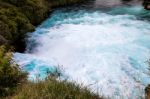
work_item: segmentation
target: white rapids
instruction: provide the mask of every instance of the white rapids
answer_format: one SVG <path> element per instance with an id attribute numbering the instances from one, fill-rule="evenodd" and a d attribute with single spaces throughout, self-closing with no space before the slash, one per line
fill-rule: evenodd
<path id="1" fill-rule="evenodd" d="M 36 29 L 36 31 L 29 35 L 28 40 L 28 45 L 26 53 L 15 53 L 14 58 L 17 63 L 21 65 L 24 70 L 29 72 L 29 79 L 35 79 L 37 75 L 41 75 L 41 77 L 45 77 L 47 68 L 52 71 L 58 66 L 63 69 L 62 73 L 64 78 L 66 78 L 71 81 L 74 81 L 78 83 L 89 87 L 93 91 L 103 95 L 109 97 L 116 99 L 140 99 L 144 97 L 144 89 L 146 85 L 150 83 L 150 73 L 148 63 L 150 56 L 150 22 L 144 20 L 140 20 L 136 17 L 141 11 L 145 11 L 141 6 L 135 6 L 137 7 L 123 8 L 127 12 L 123 14 L 112 14 L 117 12 L 118 10 L 114 9 L 106 13 L 102 11 L 92 11 L 88 12 L 87 10 L 71 11 L 69 12 L 61 10 L 55 11 L 50 18 L 46 20 L 43 24 Z M 128 9 L 130 10 L 128 13 Z"/>

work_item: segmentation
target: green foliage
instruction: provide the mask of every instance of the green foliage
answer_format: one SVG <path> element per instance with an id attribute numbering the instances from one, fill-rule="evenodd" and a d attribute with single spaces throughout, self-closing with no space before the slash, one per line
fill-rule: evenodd
<path id="1" fill-rule="evenodd" d="M 25 43 L 24 39 L 26 35 L 27 32 L 30 32 L 34 30 L 34 26 L 39 25 L 48 15 L 49 10 L 50 12 L 51 7 L 59 6 L 77 2 L 82 0 L 0 0 L 0 36 L 1 36 L 9 41 L 10 41 L 11 45 L 15 45 L 13 46 L 19 51 L 23 51 L 25 47 Z M 0 44 L 2 43 L 0 39 Z"/>
<path id="2" fill-rule="evenodd" d="M 5 2 L 1 1 L 0 2 L 0 35 L 6 39 L 10 41 L 11 44 L 15 46 L 16 49 L 19 49 L 16 47 L 23 47 L 19 45 L 24 44 L 24 41 L 23 41 L 27 32 L 32 31 L 34 30 L 34 26 L 32 25 L 28 19 L 17 7 Z"/>
<path id="3" fill-rule="evenodd" d="M 26 73 L 21 72 L 20 68 L 12 61 L 12 54 L 11 52 L 7 52 L 6 49 L 6 47 L 2 46 L 0 48 L 0 97 L 12 94 L 17 86 L 24 82 L 26 79 Z"/>
<path id="4" fill-rule="evenodd" d="M 25 2 L 25 4 L 24 5 L 20 7 L 23 12 L 24 10 L 24 13 L 28 18 L 33 25 L 37 25 L 41 23 L 41 20 L 42 22 L 45 18 L 46 17 L 48 16 L 48 12 L 50 8 L 48 8 L 48 3 L 44 0 L 24 0 Z"/>
<path id="5" fill-rule="evenodd" d="M 57 78 L 49 77 L 44 81 L 39 81 L 35 83 L 33 82 L 29 82 L 23 85 L 24 86 L 20 89 L 18 89 L 18 92 L 11 98 L 14 99 L 40 99 L 38 98 L 43 99 L 103 99 L 99 97 L 101 96 L 95 94 L 91 92 L 85 87 L 78 85 L 77 84 L 66 81 L 60 81 L 55 79 Z"/>

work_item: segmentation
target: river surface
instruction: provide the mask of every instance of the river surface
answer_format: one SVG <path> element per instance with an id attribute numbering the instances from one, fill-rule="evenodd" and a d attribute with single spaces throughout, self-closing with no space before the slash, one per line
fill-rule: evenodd
<path id="1" fill-rule="evenodd" d="M 25 53 L 14 53 L 14 59 L 21 67 L 25 71 L 29 72 L 29 79 L 33 80 L 38 76 L 43 79 L 47 73 L 47 69 L 50 72 L 54 72 L 57 67 L 61 72 L 61 78 L 81 84 L 88 87 L 92 91 L 106 97 L 111 97 L 111 99 L 139 99 L 144 98 L 144 89 L 150 82 L 150 69 L 148 63 L 150 56 L 150 12 L 143 9 L 140 2 L 135 2 L 132 0 L 127 0 L 131 2 L 124 2 L 117 0 L 109 0 L 113 2 L 106 2 L 106 0 L 96 0 L 95 2 L 91 2 L 80 6 L 75 6 L 63 8 L 60 8 L 54 11 L 49 18 L 42 23 L 39 27 L 37 27 L 35 32 L 31 33 L 27 36 L 27 47 Z"/>

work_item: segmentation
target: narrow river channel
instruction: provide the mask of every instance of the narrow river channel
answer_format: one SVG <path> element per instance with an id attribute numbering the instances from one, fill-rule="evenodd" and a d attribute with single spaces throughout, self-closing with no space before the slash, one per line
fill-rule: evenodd
<path id="1" fill-rule="evenodd" d="M 148 60 L 150 59 L 150 11 L 144 10 L 140 2 L 131 0 L 126 1 L 115 0 L 111 0 L 107 3 L 106 0 L 98 0 L 79 6 L 75 6 L 63 8 L 60 8 L 54 11 L 47 20 L 46 20 L 38 27 L 37 27 L 35 32 L 31 33 L 27 36 L 27 47 L 25 53 L 14 53 L 14 58 L 17 63 L 21 66 L 23 70 L 29 72 L 29 79 L 35 79 L 39 74 L 41 78 L 45 78 L 47 70 L 51 71 L 51 72 L 55 71 L 55 68 L 59 68 L 62 74 L 62 78 L 82 84 L 89 87 L 93 91 L 100 94 L 106 97 L 111 97 L 111 99 L 139 99 L 144 98 L 144 89 L 150 82 L 150 68 L 148 64 Z"/>

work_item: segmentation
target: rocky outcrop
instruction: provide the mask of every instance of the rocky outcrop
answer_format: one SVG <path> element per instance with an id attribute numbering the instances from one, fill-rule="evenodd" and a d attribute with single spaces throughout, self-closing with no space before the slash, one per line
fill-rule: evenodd
<path id="1" fill-rule="evenodd" d="M 150 10 L 150 0 L 144 0 L 144 4 L 143 2 L 144 7 L 146 10 Z"/>
<path id="2" fill-rule="evenodd" d="M 145 97 L 146 99 L 150 99 L 150 85 L 148 85 L 145 89 Z"/>

